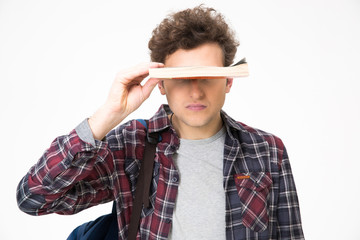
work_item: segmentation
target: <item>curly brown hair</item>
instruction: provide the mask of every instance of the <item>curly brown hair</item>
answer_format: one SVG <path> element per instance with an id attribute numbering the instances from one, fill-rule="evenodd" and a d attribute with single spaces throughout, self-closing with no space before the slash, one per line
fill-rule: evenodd
<path id="1" fill-rule="evenodd" d="M 224 66 L 232 65 L 239 43 L 235 38 L 235 33 L 230 29 L 223 16 L 214 9 L 205 7 L 201 5 L 192 9 L 188 9 L 175 13 L 171 14 L 166 18 L 153 30 L 151 39 L 148 44 L 150 51 L 150 56 L 152 61 L 165 63 L 166 57 L 180 49 L 193 49 L 205 43 L 218 43 L 222 49 L 224 54 Z"/>

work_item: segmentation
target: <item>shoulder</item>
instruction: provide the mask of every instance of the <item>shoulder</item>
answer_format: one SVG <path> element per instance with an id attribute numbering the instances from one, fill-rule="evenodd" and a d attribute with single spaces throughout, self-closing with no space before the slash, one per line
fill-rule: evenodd
<path id="1" fill-rule="evenodd" d="M 108 143 L 110 148 L 121 148 L 124 146 L 122 145 L 130 144 L 137 145 L 135 144 L 141 143 L 141 139 L 144 139 L 146 135 L 146 128 L 143 123 L 144 122 L 134 119 L 119 125 L 108 133 L 106 137 Z"/>
<path id="2" fill-rule="evenodd" d="M 241 128 L 240 133 L 241 131 L 240 138 L 240 143 L 242 146 L 246 145 L 253 149 L 257 149 L 258 152 L 263 152 L 260 154 L 265 154 L 270 157 L 270 161 L 275 163 L 280 166 L 284 158 L 286 151 L 285 146 L 283 142 L 280 138 L 273 134 L 256 128 L 252 127 L 241 122 L 235 122 Z"/>
<path id="3" fill-rule="evenodd" d="M 236 123 L 243 129 L 241 130 L 248 133 L 248 134 L 252 136 L 256 136 L 262 139 L 268 143 L 270 147 L 274 147 L 282 149 L 284 148 L 284 144 L 280 137 L 277 136 L 273 134 L 257 128 L 255 128 L 241 122 L 237 121 Z"/>
<path id="4" fill-rule="evenodd" d="M 237 121 L 232 118 L 223 111 L 222 112 L 222 116 L 225 123 L 228 127 L 236 132 L 239 138 L 240 142 L 246 145 L 260 144 L 262 142 L 266 142 L 269 146 L 270 147 L 275 147 L 280 149 L 284 149 L 284 145 L 281 139 L 275 135 L 271 133 L 252 127 L 251 126 L 239 121 Z"/>

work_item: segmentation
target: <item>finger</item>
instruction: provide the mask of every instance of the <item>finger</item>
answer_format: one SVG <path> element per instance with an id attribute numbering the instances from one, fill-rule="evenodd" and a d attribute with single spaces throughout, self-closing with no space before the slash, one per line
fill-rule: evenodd
<path id="1" fill-rule="evenodd" d="M 142 88 L 144 97 L 147 98 L 148 98 L 153 90 L 160 80 L 161 79 L 155 78 L 151 78 L 147 80 L 145 84 L 144 84 Z"/>
<path id="2" fill-rule="evenodd" d="M 147 77 L 149 73 L 149 68 L 157 68 L 165 66 L 163 65 L 165 64 L 155 62 L 152 62 L 148 63 L 143 63 L 128 69 L 124 71 L 119 73 L 120 75 L 119 77 L 126 81 L 127 82 L 133 82 L 140 83 L 143 79 Z"/>
<path id="3" fill-rule="evenodd" d="M 164 64 L 163 63 L 155 62 L 151 62 L 150 61 L 149 68 L 160 68 L 164 67 Z"/>

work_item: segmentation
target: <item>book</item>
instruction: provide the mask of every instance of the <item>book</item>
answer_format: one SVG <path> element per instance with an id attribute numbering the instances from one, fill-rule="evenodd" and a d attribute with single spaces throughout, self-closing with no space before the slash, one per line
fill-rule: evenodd
<path id="1" fill-rule="evenodd" d="M 233 65 L 226 67 L 204 66 L 177 67 L 153 68 L 149 69 L 149 78 L 172 79 L 177 79 L 208 78 L 231 77 L 246 77 L 249 75 L 248 70 L 248 65 L 245 58 Z"/>

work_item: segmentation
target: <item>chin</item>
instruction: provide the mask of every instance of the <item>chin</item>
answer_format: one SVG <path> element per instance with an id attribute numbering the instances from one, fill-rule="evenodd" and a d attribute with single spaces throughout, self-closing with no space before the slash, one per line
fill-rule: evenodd
<path id="1" fill-rule="evenodd" d="M 199 128 L 205 126 L 209 123 L 209 120 L 207 119 L 203 119 L 195 117 L 193 118 L 184 119 L 184 123 L 189 126 L 196 128 Z"/>

